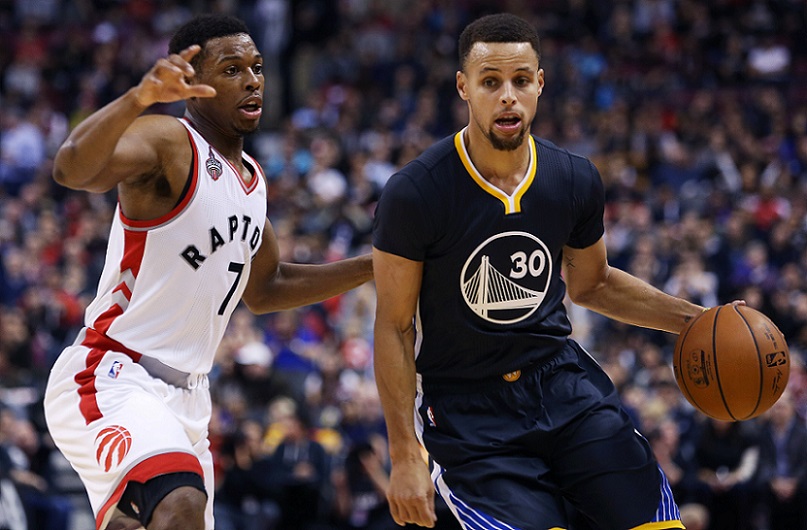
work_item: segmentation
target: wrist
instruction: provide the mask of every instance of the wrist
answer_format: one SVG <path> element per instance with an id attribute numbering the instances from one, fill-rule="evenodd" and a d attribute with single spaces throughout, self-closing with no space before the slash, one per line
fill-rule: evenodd
<path id="1" fill-rule="evenodd" d="M 142 99 L 143 95 L 142 91 L 139 86 L 133 87 L 128 91 L 124 97 L 128 98 L 131 103 L 139 112 L 143 112 L 153 104 L 152 102 L 145 101 Z"/>

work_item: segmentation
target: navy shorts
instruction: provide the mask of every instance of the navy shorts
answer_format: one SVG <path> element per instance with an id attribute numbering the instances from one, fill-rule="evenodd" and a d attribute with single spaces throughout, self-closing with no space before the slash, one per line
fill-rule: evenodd
<path id="1" fill-rule="evenodd" d="M 670 488 L 645 438 L 638 433 L 622 407 L 614 386 L 600 366 L 578 345 L 571 341 L 560 353 L 542 363 L 502 377 L 469 384 L 463 388 L 425 385 L 417 403 L 421 440 L 434 461 L 433 476 L 437 490 L 466 530 L 499 529 L 541 530 L 570 528 L 565 504 L 573 506 L 595 529 L 610 530 L 684 528 Z"/>

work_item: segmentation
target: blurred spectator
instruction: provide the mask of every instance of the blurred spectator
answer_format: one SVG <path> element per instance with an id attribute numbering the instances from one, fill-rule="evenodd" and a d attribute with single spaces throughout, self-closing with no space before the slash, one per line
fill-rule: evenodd
<path id="1" fill-rule="evenodd" d="M 347 455 L 343 472 L 338 472 L 335 484 L 338 514 L 345 522 L 343 527 L 351 529 L 384 530 L 394 528 L 395 524 L 391 517 L 386 499 L 386 491 L 389 480 L 389 470 L 385 467 L 384 456 L 386 452 L 383 446 L 366 441 L 351 445 Z M 386 442 L 382 438 L 381 445 Z"/>
<path id="2" fill-rule="evenodd" d="M 45 160 L 45 140 L 41 130 L 22 109 L 12 106 L 3 110 L 0 114 L 0 128 L 3 132 L 0 142 L 0 187 L 10 195 L 14 196 L 18 195 L 23 185 L 30 180 Z"/>
<path id="3" fill-rule="evenodd" d="M 759 444 L 751 426 L 740 422 L 728 422 L 707 418 L 697 441 L 694 458 L 697 466 L 698 496 L 710 511 L 710 530 L 753 530 L 752 516 L 758 494 L 754 489 L 753 477 L 758 467 L 759 451 Z"/>
<path id="4" fill-rule="evenodd" d="M 764 506 L 770 530 L 807 530 L 807 429 L 803 420 L 796 415 L 794 399 L 790 392 L 786 391 L 767 413 L 761 430 L 760 459 L 757 477 L 766 496 Z"/>
<path id="5" fill-rule="evenodd" d="M 54 491 L 49 479 L 50 475 L 48 468 L 50 450 L 42 445 L 39 434 L 29 420 L 18 417 L 9 409 L 2 409 L 0 413 L 0 455 L 0 463 L 7 467 L 9 476 L 18 494 L 30 527 L 45 530 L 67 530 L 70 524 L 73 508 L 70 500 Z"/>
<path id="6" fill-rule="evenodd" d="M 269 461 L 270 476 L 268 477 L 281 511 L 277 530 L 310 530 L 322 528 L 330 508 L 331 492 L 329 488 L 330 480 L 330 461 L 323 447 L 311 438 L 311 427 L 302 411 L 296 410 L 283 420 L 284 434 L 283 440 L 273 453 Z"/>
<path id="7" fill-rule="evenodd" d="M 269 461 L 263 451 L 262 436 L 262 428 L 259 422 L 248 420 L 227 437 L 220 451 L 221 466 L 219 483 L 216 490 L 214 501 L 214 512 L 217 528 L 221 530 L 267 530 L 275 527 L 279 514 L 279 508 L 272 498 L 271 469 Z"/>

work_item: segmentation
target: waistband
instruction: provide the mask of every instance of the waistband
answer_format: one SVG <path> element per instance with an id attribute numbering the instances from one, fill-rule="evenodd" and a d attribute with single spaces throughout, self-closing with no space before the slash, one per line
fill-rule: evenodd
<path id="1" fill-rule="evenodd" d="M 113 351 L 125 354 L 145 369 L 150 375 L 178 388 L 191 389 L 207 384 L 207 376 L 203 374 L 193 374 L 176 369 L 155 358 L 144 355 L 128 348 L 122 344 L 91 328 L 84 328 L 84 333 L 79 335 L 79 341 L 83 346 L 109 351 Z"/>
<path id="2" fill-rule="evenodd" d="M 566 349 L 561 348 L 552 355 L 529 363 L 509 372 L 476 379 L 432 379 L 424 378 L 418 373 L 418 391 L 422 393 L 451 394 L 465 394 L 478 393 L 515 383 L 527 375 L 555 363 Z"/>

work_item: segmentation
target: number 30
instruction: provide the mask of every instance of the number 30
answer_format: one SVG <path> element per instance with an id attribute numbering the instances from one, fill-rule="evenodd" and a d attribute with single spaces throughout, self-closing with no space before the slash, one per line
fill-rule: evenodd
<path id="1" fill-rule="evenodd" d="M 524 278 L 528 271 L 532 277 L 537 277 L 544 271 L 546 264 L 546 259 L 542 250 L 535 250 L 530 255 L 528 259 L 526 252 L 520 251 L 516 252 L 510 256 L 511 260 L 513 264 L 513 268 L 510 272 L 510 277 L 516 279 Z"/>

